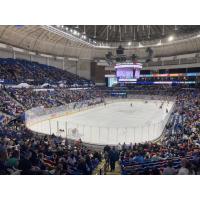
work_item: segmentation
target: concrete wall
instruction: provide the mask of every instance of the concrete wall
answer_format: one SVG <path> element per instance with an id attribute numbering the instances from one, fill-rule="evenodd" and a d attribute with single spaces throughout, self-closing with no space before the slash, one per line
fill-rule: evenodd
<path id="1" fill-rule="evenodd" d="M 12 50 L 6 50 L 8 49 L 4 50 L 0 49 L 0 58 L 13 58 L 13 52 L 10 51 Z"/>
<path id="2" fill-rule="evenodd" d="M 91 62 L 91 80 L 93 80 L 94 81 L 96 85 L 105 85 L 105 67 L 103 66 L 98 66 L 96 62 Z"/>
<path id="3" fill-rule="evenodd" d="M 91 79 L 91 72 L 90 61 L 88 60 L 80 60 L 80 62 L 78 64 L 78 75 L 86 78 Z"/>

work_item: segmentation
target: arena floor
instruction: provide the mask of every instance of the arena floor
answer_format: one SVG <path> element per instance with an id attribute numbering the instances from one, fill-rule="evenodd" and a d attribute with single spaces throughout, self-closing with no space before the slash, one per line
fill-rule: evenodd
<path id="1" fill-rule="evenodd" d="M 81 138 L 84 142 L 88 143 L 97 144 L 112 144 L 136 142 L 143 142 L 153 140 L 159 137 L 161 134 L 169 116 L 165 109 L 171 110 L 173 103 L 174 102 L 164 103 L 161 110 L 160 106 L 162 102 L 153 100 L 146 103 L 142 100 L 133 100 L 129 102 L 116 102 L 108 104 L 105 106 L 101 106 L 82 111 L 65 116 L 49 120 L 43 121 L 29 127 L 33 130 L 40 132 L 49 134 L 50 133 L 58 134 L 72 139 L 76 139 Z M 132 103 L 133 106 L 129 105 Z"/>

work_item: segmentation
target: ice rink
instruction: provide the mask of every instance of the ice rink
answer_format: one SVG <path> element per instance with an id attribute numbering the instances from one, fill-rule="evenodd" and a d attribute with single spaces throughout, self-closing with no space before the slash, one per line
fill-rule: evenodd
<path id="1" fill-rule="evenodd" d="M 70 113 L 62 117 L 57 118 L 49 120 L 45 120 L 35 124 L 30 127 L 29 128 L 35 131 L 48 134 L 52 134 L 52 133 L 73 139 L 77 139 L 81 138 L 83 142 L 95 144 L 108 144 L 129 143 L 142 142 L 154 140 L 160 136 L 169 117 L 169 113 L 165 113 L 167 108 L 170 113 L 173 103 L 174 102 L 164 103 L 161 110 L 160 105 L 163 103 L 160 101 L 152 100 L 145 104 L 144 100 L 130 100 L 132 101 L 117 102 L 99 106 L 82 111 L 74 113 Z"/>

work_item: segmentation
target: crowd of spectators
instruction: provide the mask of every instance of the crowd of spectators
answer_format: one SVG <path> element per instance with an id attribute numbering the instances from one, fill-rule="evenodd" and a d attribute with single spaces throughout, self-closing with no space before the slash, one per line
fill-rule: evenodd
<path id="1" fill-rule="evenodd" d="M 10 96 L 19 102 L 24 105 L 25 108 L 29 109 L 34 107 L 43 106 L 46 108 L 52 107 L 56 107 L 62 105 L 69 104 L 67 103 L 77 102 L 98 98 L 103 98 L 105 97 L 105 93 L 101 91 L 93 89 L 84 89 L 70 90 L 66 88 L 48 89 L 38 89 L 40 90 L 29 88 L 23 88 L 19 89 L 13 88 L 7 88 L 6 91 L 9 95 Z"/>
<path id="2" fill-rule="evenodd" d="M 8 174 L 35 175 L 33 174 L 42 175 L 77 175 L 81 174 L 86 175 L 92 174 L 93 169 L 96 167 L 101 160 L 101 154 L 96 151 L 92 151 L 86 147 L 82 143 L 80 139 L 74 143 L 68 143 L 68 140 L 54 135 L 39 135 L 28 130 L 24 127 L 23 123 L 14 121 L 16 122 L 10 122 L 9 126 L 5 127 L 0 127 L 0 174 Z"/>
<path id="3" fill-rule="evenodd" d="M 162 77 L 140 77 L 138 80 L 138 81 L 143 83 L 146 82 L 182 82 L 191 81 L 195 82 L 196 80 L 196 76 L 179 76 L 175 77 L 177 76 L 174 77 L 170 76 L 164 77 L 160 76 Z"/>
<path id="4" fill-rule="evenodd" d="M 0 113 L 0 126 L 4 126 L 3 125 L 7 124 L 7 122 L 9 122 L 11 118 L 11 117 L 4 114 L 5 113 Z"/>
<path id="5" fill-rule="evenodd" d="M 0 111 L 8 115 L 15 116 L 23 112 L 24 111 L 23 107 L 19 105 L 15 100 L 8 95 L 6 94 L 4 90 L 0 89 Z"/>
<path id="6" fill-rule="evenodd" d="M 200 100 L 200 90 L 197 88 L 184 89 L 180 86 L 173 87 L 164 85 L 133 85 L 122 88 L 118 87 L 112 89 L 97 87 L 87 89 L 69 88 L 53 88 L 43 89 L 35 87 L 33 88 L 2 88 L 0 98 L 0 174 L 91 174 L 94 169 L 101 160 L 102 155 L 101 152 L 89 149 L 79 140 L 73 143 L 70 141 L 54 135 L 40 135 L 27 130 L 19 117 L 25 111 L 34 107 L 42 106 L 46 108 L 55 107 L 74 102 L 81 102 L 98 98 L 104 99 L 109 96 L 114 92 L 125 92 L 129 95 L 158 95 L 167 100 L 169 96 L 176 98 L 176 108 L 172 114 L 169 122 L 166 127 L 164 135 L 159 142 L 147 142 L 143 144 L 120 144 L 115 148 L 108 148 L 104 153 L 107 162 L 110 166 L 111 171 L 115 171 L 115 162 L 119 160 L 122 167 L 122 174 L 198 174 L 200 163 Z M 11 80 L 17 83 L 24 81 L 25 76 L 27 80 L 33 78 L 35 83 L 40 83 L 63 80 L 70 86 L 74 84 L 83 85 L 87 82 L 86 80 L 59 69 L 48 66 L 21 60 L 5 59 L 0 59 L 0 79 L 4 79 Z"/>
<path id="7" fill-rule="evenodd" d="M 176 110 L 172 113 L 170 121 L 166 127 L 166 133 L 159 143 L 132 144 L 128 145 L 124 144 L 118 146 L 118 154 L 114 148 L 108 154 L 108 159 L 112 172 L 115 168 L 116 159 L 119 155 L 123 174 L 194 174 L 199 172 L 199 161 L 200 153 L 199 149 L 200 141 L 199 131 L 200 101 L 199 102 L 200 93 L 198 89 L 193 89 L 187 90 L 181 89 L 173 95 L 177 95 L 176 104 Z M 26 130 L 22 122 L 12 122 L 14 125 L 4 126 L 1 127 L 0 157 L 1 163 L 1 173 L 16 174 L 91 174 L 93 169 L 101 159 L 101 154 L 87 149 L 80 140 L 75 144 L 71 145 L 67 144 L 67 140 L 57 137 L 53 135 L 49 136 L 40 136 Z M 39 105 L 58 106 L 58 102 L 68 103 L 74 101 L 81 101 L 85 99 L 91 99 L 97 97 L 105 97 L 106 93 L 99 90 L 76 90 L 58 89 L 51 91 L 42 91 L 37 92 L 32 89 L 6 89 L 10 99 L 13 98 L 23 104 L 26 109 Z M 174 89 L 169 88 L 160 88 L 156 87 L 157 94 L 162 94 L 164 89 L 166 95 L 173 94 Z M 146 86 L 142 89 L 136 88 L 141 90 L 141 95 L 148 90 L 155 94 L 155 90 Z M 14 162 L 13 166 L 10 162 Z"/>
<path id="8" fill-rule="evenodd" d="M 47 135 L 39 135 L 26 129 L 24 124 L 19 115 L 20 114 L 28 109 L 39 106 L 50 107 L 55 107 L 72 102 L 81 102 L 85 100 L 91 100 L 99 97 L 103 98 L 103 92 L 92 90 L 70 90 L 66 89 L 40 90 L 38 91 L 31 88 L 27 89 L 5 88 L 1 90 L 4 95 L 1 96 L 2 108 L 2 115 L 0 115 L 0 120 L 6 118 L 3 114 L 15 116 L 8 124 L 0 123 L 0 174 L 73 174 L 92 174 L 92 172 L 101 160 L 101 154 L 100 152 L 89 149 L 82 144 L 81 140 L 68 143 L 68 140 L 58 137 L 53 134 L 49 136 Z"/>
<path id="9" fill-rule="evenodd" d="M 129 145 L 124 144 L 118 146 L 120 160 L 123 173 L 134 174 L 194 174 L 199 172 L 199 163 L 200 153 L 199 149 L 200 143 L 200 103 L 199 99 L 200 95 L 199 89 L 184 89 L 159 86 L 149 87 L 151 86 L 138 86 L 131 89 L 132 92 L 136 91 L 142 94 L 156 94 L 170 96 L 176 95 L 176 108 L 172 114 L 170 121 L 166 127 L 166 133 L 162 138 L 160 143 L 133 144 Z M 1 158 L 4 158 L 2 166 L 6 167 L 6 173 L 26 173 L 69 174 L 77 173 L 90 174 L 99 160 L 92 164 L 93 167 L 88 168 L 88 164 L 83 167 L 83 163 L 89 162 L 93 156 L 89 157 L 88 151 L 79 140 L 81 147 L 78 157 L 74 158 L 74 147 L 76 150 L 78 145 L 70 146 L 70 150 L 64 139 L 54 136 L 36 136 L 28 131 L 23 127 L 23 123 L 14 123 L 14 126 L 7 126 L 1 129 Z M 42 105 L 48 107 L 58 106 L 66 103 L 77 102 L 98 97 L 104 97 L 108 94 L 99 89 L 81 90 L 56 89 L 50 90 L 38 91 L 30 88 L 14 89 L 9 88 L 1 92 L 6 92 L 9 96 L 1 95 L 1 101 L 13 106 L 16 110 L 17 106 L 15 100 L 24 105 L 24 109 L 28 109 L 33 107 Z M 19 154 L 16 145 L 21 149 L 23 145 L 28 146 L 28 153 L 20 154 L 20 158 L 25 159 L 25 163 L 33 159 L 32 155 L 38 158 L 37 163 L 41 161 L 39 157 L 44 157 L 43 162 L 49 157 L 48 151 L 45 147 L 46 143 L 50 145 L 47 147 L 51 149 L 50 158 L 47 162 L 54 163 L 53 169 L 48 167 L 43 169 L 41 163 L 35 172 L 35 163 L 29 163 L 29 171 L 21 169 L 20 165 L 10 167 L 6 164 L 8 160 Z M 72 172 L 68 164 L 64 163 L 60 164 L 57 154 L 62 155 L 61 160 L 72 160 L 69 162 L 76 162 L 76 166 Z M 113 150 L 107 154 L 116 161 L 116 152 Z M 69 158 L 66 159 L 65 147 L 69 153 Z M 39 153 L 38 148 L 45 150 L 42 155 Z M 80 172 L 80 165 L 86 170 L 84 172 Z M 111 161 L 111 170 L 114 170 L 114 165 Z M 78 164 L 77 159 L 85 161 Z M 65 153 L 59 153 L 61 148 Z M 5 103 L 3 108 L 6 108 Z M 33 153 L 33 148 L 36 152 Z M 73 148 L 73 153 L 70 152 Z M 10 114 L 7 110 L 6 113 Z M 34 169 L 32 172 L 32 166 Z"/>
<path id="10" fill-rule="evenodd" d="M 8 58 L 0 58 L 0 79 L 5 81 L 7 83 L 20 83 L 24 82 L 29 83 L 33 85 L 48 83 L 57 84 L 55 83 L 61 82 L 63 81 L 67 86 L 78 85 L 90 85 L 93 83 L 92 82 L 84 78 L 82 78 L 65 70 L 59 69 L 59 68 L 47 65 L 29 61 L 25 60 Z"/>
<path id="11" fill-rule="evenodd" d="M 166 128 L 165 133 L 160 142 L 156 143 L 148 142 L 144 144 L 134 144 L 126 145 L 127 144 L 119 145 L 119 149 L 121 153 L 120 158 L 121 163 L 122 167 L 122 173 L 127 174 L 198 174 L 200 169 L 200 99 L 200 93 L 199 89 L 192 89 L 188 90 L 181 90 L 178 94 L 176 100 L 176 108 L 172 114 L 169 122 Z"/>

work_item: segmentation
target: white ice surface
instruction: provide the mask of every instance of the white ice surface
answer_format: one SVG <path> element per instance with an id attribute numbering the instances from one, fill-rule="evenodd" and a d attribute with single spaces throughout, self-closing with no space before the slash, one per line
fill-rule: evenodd
<path id="1" fill-rule="evenodd" d="M 164 108 L 160 109 L 161 101 L 157 101 L 153 100 L 147 102 L 149 103 L 144 103 L 144 100 L 133 100 L 129 102 L 117 102 L 109 104 L 105 106 L 98 107 L 90 109 L 66 116 L 40 122 L 30 127 L 33 130 L 40 132 L 49 134 L 52 133 L 58 134 L 69 138 L 76 139 L 81 138 L 83 142 L 98 144 L 112 144 L 136 142 L 143 142 L 153 140 L 159 137 L 162 133 L 164 127 L 166 123 L 168 116 L 166 112 L 166 108 L 170 111 L 171 107 L 172 109 L 173 102 L 165 102 L 163 107 Z M 57 132 L 57 129 L 63 129 L 64 131 Z M 129 106 L 132 102 L 133 107 Z"/>

